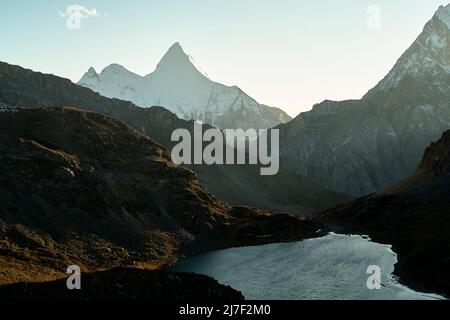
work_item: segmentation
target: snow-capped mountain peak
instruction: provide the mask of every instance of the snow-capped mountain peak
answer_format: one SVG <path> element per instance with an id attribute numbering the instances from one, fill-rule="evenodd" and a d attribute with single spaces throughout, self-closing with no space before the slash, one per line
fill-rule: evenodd
<path id="1" fill-rule="evenodd" d="M 436 15 L 450 30 L 450 4 L 446 5 L 448 6 L 440 6 L 440 7 L 436 13 Z"/>
<path id="2" fill-rule="evenodd" d="M 125 72 L 129 72 L 128 70 L 119 64 L 111 64 L 102 70 L 102 74 L 109 73 L 116 73 Z"/>
<path id="3" fill-rule="evenodd" d="M 99 75 L 92 68 L 85 74 L 78 84 L 91 89 L 109 98 L 116 98 L 132 102 L 141 107 L 162 106 L 173 112 L 180 118 L 198 120 L 222 128 L 241 128 L 245 129 L 252 128 L 270 128 L 290 120 L 289 116 L 281 110 L 276 108 L 271 108 L 257 102 L 236 86 L 230 87 L 210 80 L 205 72 L 197 65 L 192 57 L 185 52 L 179 43 L 174 43 L 158 64 L 155 71 L 143 77 L 127 70 L 121 65 L 113 64 L 105 68 Z"/>
<path id="4" fill-rule="evenodd" d="M 411 46 L 401 57 L 386 77 L 373 89 L 369 91 L 368 96 L 380 91 L 385 92 L 398 86 L 405 79 L 411 77 L 429 83 L 436 83 L 436 87 L 442 87 L 439 89 L 448 89 L 439 85 L 446 82 L 442 80 L 448 79 L 450 72 L 450 5 L 442 6 L 438 9 L 433 17 L 425 26 L 422 32 Z"/>
<path id="5" fill-rule="evenodd" d="M 80 83 L 84 83 L 86 87 L 87 87 L 95 91 L 96 86 L 97 86 L 100 81 L 99 75 L 93 67 L 90 67 L 88 71 L 88 73 L 87 71 L 79 82 Z"/>
<path id="6" fill-rule="evenodd" d="M 93 67 L 90 67 L 87 73 L 89 75 L 94 76 L 98 76 L 97 72 L 96 71 Z"/>
<path id="7" fill-rule="evenodd" d="M 103 79 L 108 78 L 110 78 L 116 80 L 120 80 L 123 82 L 124 80 L 133 79 L 138 79 L 142 78 L 141 76 L 134 73 L 126 69 L 126 68 L 119 64 L 111 64 L 102 70 L 102 71 L 99 75 L 99 77 Z"/>
<path id="8" fill-rule="evenodd" d="M 171 71 L 186 72 L 200 72 L 203 76 L 208 77 L 208 75 L 202 69 L 195 61 L 192 57 L 185 52 L 181 45 L 177 42 L 171 46 L 167 52 L 163 57 L 156 68 L 155 72 L 166 72 Z"/>

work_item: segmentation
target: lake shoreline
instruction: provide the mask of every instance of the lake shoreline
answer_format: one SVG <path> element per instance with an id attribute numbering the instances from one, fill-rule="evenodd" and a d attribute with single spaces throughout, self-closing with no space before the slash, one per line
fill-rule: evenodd
<path id="1" fill-rule="evenodd" d="M 390 256 L 391 265 L 385 265 L 383 269 L 391 271 L 385 275 L 385 283 L 390 284 L 390 290 L 398 291 L 398 297 L 404 297 L 418 299 L 445 299 L 445 297 L 433 293 L 421 291 L 417 292 L 410 287 L 399 281 L 394 273 L 394 267 L 397 261 L 397 254 L 392 250 L 390 245 L 380 244 L 369 240 L 369 237 L 355 234 L 348 235 L 331 233 L 324 237 L 318 237 L 305 239 L 299 242 L 293 242 L 269 244 L 258 246 L 254 246 L 212 251 L 207 253 L 203 253 L 189 257 L 177 263 L 169 268 L 170 271 L 176 271 L 191 272 L 191 269 L 183 270 L 183 266 L 197 260 L 201 261 L 199 266 L 200 274 L 204 274 L 209 276 L 244 293 L 245 297 L 254 300 L 256 296 L 246 294 L 240 286 L 247 281 L 258 283 L 257 280 L 246 280 L 251 278 L 259 272 L 266 273 L 266 267 L 261 267 L 258 259 L 248 258 L 252 256 L 252 251 L 260 252 L 257 256 L 267 263 L 266 250 L 270 256 L 282 256 L 287 260 L 292 259 L 292 256 L 283 256 L 283 248 L 291 248 L 304 246 L 308 247 L 314 243 L 320 243 L 325 241 L 325 248 L 329 247 L 332 248 L 339 247 L 339 242 L 345 241 L 349 242 L 350 247 L 354 249 L 355 256 L 361 258 L 361 253 L 363 258 L 371 260 L 372 256 L 368 257 L 364 257 L 364 253 L 358 251 L 360 245 L 367 246 L 369 251 L 375 250 L 374 257 L 382 258 L 381 252 L 386 256 Z M 312 272 L 317 268 L 317 265 L 329 263 L 333 263 L 333 251 L 326 251 L 324 259 L 305 270 L 304 273 Z M 248 263 L 243 267 L 239 265 L 240 255 L 235 256 L 240 252 L 246 252 Z M 294 297 L 288 298 L 282 296 L 274 296 L 270 295 L 267 297 L 263 295 L 262 299 L 278 299 L 282 300 L 299 299 Z M 336 276 L 336 283 L 325 276 L 325 289 L 328 281 L 331 281 L 332 286 L 339 285 L 339 278 Z M 214 276 L 214 271 L 220 270 L 224 273 L 225 281 L 218 276 Z M 272 268 L 277 268 L 279 264 L 283 265 L 283 259 L 273 265 L 269 263 L 268 271 Z M 283 273 L 290 273 L 289 266 L 283 266 Z M 325 296 L 325 299 L 340 299 L 340 296 Z M 347 294 L 342 299 L 349 300 L 355 299 Z M 253 273 L 245 274 L 247 269 L 251 269 L 256 268 Z M 365 269 L 359 272 L 363 277 L 365 282 Z M 301 259 L 307 260 L 310 255 L 304 254 Z M 219 258 L 222 254 L 228 257 L 222 261 Z M 266 274 L 264 279 L 269 279 L 274 275 Z M 367 289 L 362 291 L 364 296 L 368 295 Z M 356 265 L 359 271 L 364 264 Z M 239 274 L 244 274 L 247 278 L 240 278 Z M 271 286 L 275 287 L 280 284 L 276 282 Z M 227 265 L 232 271 L 225 268 L 223 264 Z M 342 270 L 336 270 L 337 274 L 341 274 Z M 264 288 L 264 282 L 269 280 L 265 280 L 260 284 Z M 313 283 L 320 283 L 320 278 Z M 295 293 L 297 291 L 290 288 L 291 292 Z M 309 297 L 299 297 L 302 299 L 309 299 Z M 208 271 L 206 266 L 213 268 Z M 220 262 L 213 262 L 218 258 Z M 387 258 L 383 258 L 384 264 Z M 238 285 L 232 285 L 234 281 Z M 255 290 L 261 290 L 257 286 Z M 379 299 L 378 293 L 375 299 Z M 352 257 L 344 255 L 345 258 Z M 339 261 L 345 260 L 337 258 Z M 329 294 L 334 294 L 331 290 Z M 210 261 L 208 257 L 212 257 Z M 294 257 L 296 252 L 293 252 Z M 232 261 L 233 259 L 238 261 Z"/>

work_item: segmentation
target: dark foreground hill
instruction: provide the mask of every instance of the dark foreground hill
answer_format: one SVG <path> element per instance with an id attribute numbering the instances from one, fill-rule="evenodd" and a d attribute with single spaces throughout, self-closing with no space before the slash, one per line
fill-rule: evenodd
<path id="1" fill-rule="evenodd" d="M 124 266 L 153 269 L 166 266 L 187 253 L 237 246 L 292 240 L 314 235 L 317 229 L 315 224 L 292 216 L 275 214 L 245 207 L 233 207 L 215 198 L 200 184 L 192 171 L 172 163 L 165 148 L 129 126 L 103 115 L 71 108 L 50 108 L 46 109 L 9 109 L 0 113 L 0 165 L 2 172 L 0 179 L 0 284 L 51 280 L 64 277 L 67 266 L 75 264 L 80 266 L 84 273 Z"/>
<path id="2" fill-rule="evenodd" d="M 359 231 L 370 235 L 374 241 L 392 244 L 394 251 L 398 253 L 399 261 L 395 269 L 395 273 L 400 276 L 402 281 L 413 287 L 424 290 L 429 290 L 450 295 L 450 156 L 450 131 L 443 134 L 442 138 L 427 149 L 417 171 L 387 190 L 355 201 L 322 214 L 317 219 L 329 219 L 346 223 L 356 227 Z"/>
<path id="3" fill-rule="evenodd" d="M 151 300 L 155 301 L 176 300 L 184 301 L 209 300 L 231 300 L 236 301 L 245 299 L 242 294 L 228 286 L 221 285 L 216 281 L 206 276 L 186 273 L 174 273 L 158 270 L 153 271 L 127 268 L 118 268 L 110 270 L 83 275 L 81 290 L 67 290 L 66 279 L 40 283 L 18 283 L 0 287 L 0 300 L 88 300 Z"/>

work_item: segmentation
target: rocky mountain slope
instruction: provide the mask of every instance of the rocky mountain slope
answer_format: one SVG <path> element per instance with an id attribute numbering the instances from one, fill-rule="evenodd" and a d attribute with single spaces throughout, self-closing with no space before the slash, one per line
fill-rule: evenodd
<path id="1" fill-rule="evenodd" d="M 235 205 L 242 205 L 262 208 L 266 210 L 292 213 L 303 216 L 307 216 L 311 213 L 327 209 L 336 205 L 344 203 L 352 199 L 350 196 L 340 193 L 327 190 L 315 183 L 310 179 L 299 174 L 295 174 L 281 167 L 277 174 L 272 176 L 260 176 L 260 166 L 256 165 L 238 165 L 230 166 L 214 165 L 210 166 L 204 165 L 188 166 L 197 173 L 200 181 L 204 186 L 218 198 Z"/>
<path id="2" fill-rule="evenodd" d="M 0 62 L 0 102 L 5 105 L 27 107 L 31 108 L 40 106 L 49 107 L 71 106 L 108 115 L 120 120 L 161 143 L 169 149 L 173 146 L 170 137 L 174 129 L 180 128 L 193 129 L 193 122 L 180 119 L 162 107 L 142 108 L 138 107 L 130 102 L 107 98 L 86 88 L 73 84 L 69 80 L 50 75 L 46 75 Z M 198 166 L 191 168 L 197 172 L 202 183 L 217 197 L 234 205 L 249 205 L 272 210 L 295 212 L 307 212 L 320 210 L 347 201 L 348 197 L 344 195 L 326 190 L 322 188 L 303 176 L 281 169 L 279 175 L 271 177 L 263 177 L 259 175 L 259 169 L 251 167 L 238 165 L 222 167 Z M 280 181 L 286 181 L 280 186 Z"/>
<path id="3" fill-rule="evenodd" d="M 24 260 L 53 261 L 77 264 L 87 269 L 145 261 L 156 266 L 170 263 L 179 247 L 192 241 L 200 234 L 212 229 L 214 224 L 228 221 L 227 212 L 232 209 L 226 204 L 215 200 L 197 181 L 192 172 L 174 165 L 163 147 L 122 123 L 98 114 L 79 111 L 75 109 L 58 109 L 14 110 L 0 113 L 0 163 L 4 171 L 0 180 L 0 214 L 2 255 Z"/>
<path id="4" fill-rule="evenodd" d="M 307 176 L 317 183 L 332 190 L 360 196 L 386 188 L 414 170 L 419 163 L 424 149 L 450 127 L 450 34 L 449 21 L 450 5 L 439 9 L 410 48 L 406 51 L 386 77 L 360 100 L 336 102 L 332 101 L 325 101 L 315 106 L 312 111 L 303 113 L 289 123 L 280 126 L 282 143 L 282 167 Z"/>
<path id="5" fill-rule="evenodd" d="M 312 212 L 320 211 L 345 202 L 352 198 L 344 194 L 327 190 L 321 187 L 308 178 L 281 168 L 277 174 L 272 176 L 260 176 L 260 165 L 190 165 L 186 166 L 196 172 L 201 183 L 218 198 L 233 205 L 242 205 L 262 208 L 267 210 L 287 212 L 305 215 Z M 178 119 L 175 115 L 162 108 L 154 107 L 149 109 L 152 125 L 146 127 L 148 135 L 154 138 L 170 149 L 176 144 L 170 140 L 170 133 L 177 128 L 188 129 L 193 137 L 193 123 Z M 205 125 L 204 130 L 212 127 Z"/>
<path id="6" fill-rule="evenodd" d="M 374 241 L 392 244 L 394 251 L 399 255 L 399 261 L 395 268 L 395 273 L 400 276 L 400 280 L 415 288 L 442 293 L 450 296 L 450 232 L 450 131 L 447 131 L 437 143 L 433 143 L 426 151 L 418 168 L 415 172 L 384 191 L 355 201 L 321 214 L 317 219 L 326 219 L 353 226 L 357 231 L 370 235 Z"/>
<path id="7" fill-rule="evenodd" d="M 180 44 L 176 43 L 167 52 L 157 66 L 154 72 L 142 77 L 129 71 L 120 65 L 114 64 L 107 67 L 99 74 L 91 67 L 78 83 L 78 84 L 100 93 L 104 96 L 132 102 L 141 107 L 163 106 L 182 119 L 191 120 L 198 120 L 220 128 L 270 128 L 282 123 L 292 120 L 286 113 L 279 109 L 260 104 L 237 87 L 230 87 L 211 81 L 208 77 L 194 61 L 192 57 L 186 54 Z"/>
<path id="8" fill-rule="evenodd" d="M 43 281 L 61 277 L 68 265 L 77 264 L 86 272 L 108 269 L 117 266 L 132 266 L 152 269 L 167 265 L 184 254 L 239 245 L 248 245 L 296 239 L 316 233 L 316 224 L 286 215 L 276 215 L 260 210 L 248 208 L 235 208 L 214 198 L 198 181 L 193 172 L 172 163 L 166 149 L 129 126 L 103 115 L 71 108 L 19 109 L 9 108 L 0 113 L 0 162 L 3 172 L 0 178 L 0 285 L 20 281 Z"/>

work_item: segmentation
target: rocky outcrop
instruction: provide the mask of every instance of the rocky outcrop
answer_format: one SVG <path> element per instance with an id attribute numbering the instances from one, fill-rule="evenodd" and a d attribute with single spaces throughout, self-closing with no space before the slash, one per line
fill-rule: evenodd
<path id="1" fill-rule="evenodd" d="M 439 141 L 428 148 L 418 169 L 398 183 L 382 192 L 349 203 L 319 215 L 316 219 L 352 226 L 352 230 L 368 234 L 375 241 L 390 244 L 398 255 L 399 261 L 395 268 L 396 275 L 400 276 L 401 281 L 407 283 L 410 287 L 450 295 L 450 235 L 448 231 L 450 227 L 450 131 L 445 133 Z"/>

